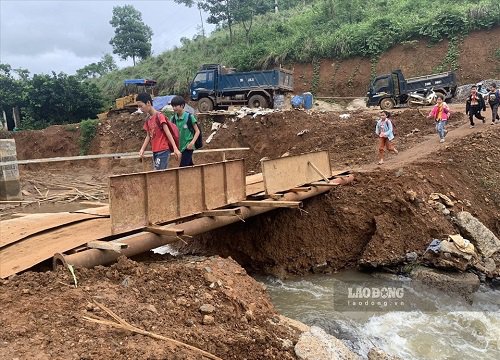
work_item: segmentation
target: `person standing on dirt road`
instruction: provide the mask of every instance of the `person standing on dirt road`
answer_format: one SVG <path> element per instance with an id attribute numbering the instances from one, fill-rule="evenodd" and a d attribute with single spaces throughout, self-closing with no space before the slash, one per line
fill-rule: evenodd
<path id="1" fill-rule="evenodd" d="M 487 96 L 488 102 L 490 106 L 492 113 L 492 123 L 490 124 L 494 125 L 496 122 L 500 122 L 500 117 L 498 113 L 500 102 L 500 91 L 497 87 L 496 83 L 492 83 L 489 92 Z"/>
<path id="2" fill-rule="evenodd" d="M 168 121 L 164 115 L 153 107 L 153 101 L 149 93 L 141 93 L 137 95 L 136 101 L 138 106 L 141 111 L 148 114 L 148 116 L 144 124 L 143 128 L 147 133 L 143 144 L 139 152 L 142 159 L 147 146 L 151 142 L 153 157 L 154 170 L 162 170 L 167 169 L 170 155 L 173 152 L 176 159 L 180 158 L 181 154 L 175 143 L 173 136 L 167 125 L 167 121 Z"/>
<path id="3" fill-rule="evenodd" d="M 470 122 L 470 128 L 474 128 L 475 125 L 473 119 L 474 115 L 478 119 L 482 120 L 483 123 L 485 123 L 485 118 L 481 114 L 481 110 L 486 111 L 486 107 L 485 102 L 481 94 L 477 94 L 477 86 L 473 85 L 471 88 L 471 93 L 466 101 L 466 114 L 468 114 Z"/>
<path id="4" fill-rule="evenodd" d="M 194 115 L 189 113 L 184 110 L 185 106 L 185 101 L 183 97 L 179 96 L 174 96 L 171 101 L 171 105 L 173 109 L 174 113 L 171 120 L 176 125 L 179 130 L 179 136 L 180 150 L 182 154 L 180 163 L 180 167 L 190 166 L 194 165 L 192 160 L 193 152 L 195 148 L 196 139 L 200 136 L 200 131 L 198 127 L 197 120 Z"/>
<path id="5" fill-rule="evenodd" d="M 382 111 L 380 114 L 380 118 L 377 122 L 375 132 L 379 137 L 378 155 L 379 159 L 378 165 L 384 164 L 384 153 L 386 148 L 398 155 L 398 151 L 395 147 L 393 142 L 394 136 L 393 129 L 393 125 L 390 119 L 390 113 L 387 111 Z"/>
<path id="6" fill-rule="evenodd" d="M 438 94 L 436 100 L 436 104 L 430 112 L 427 118 L 433 118 L 435 122 L 436 131 L 440 139 L 441 143 L 445 142 L 445 137 L 447 132 L 445 128 L 448 121 L 450 113 L 449 109 L 447 105 L 444 101 L 444 97 L 442 94 Z"/>

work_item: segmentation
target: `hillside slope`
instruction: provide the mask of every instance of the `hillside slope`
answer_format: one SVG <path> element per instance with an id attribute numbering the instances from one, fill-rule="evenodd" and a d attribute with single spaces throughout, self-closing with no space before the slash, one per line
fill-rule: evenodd
<path id="1" fill-rule="evenodd" d="M 315 69 L 314 64 L 293 64 L 296 93 L 314 90 L 318 96 L 365 96 L 372 73 L 380 74 L 387 73 L 394 69 L 401 69 L 407 77 L 419 76 L 436 72 L 445 63 L 450 44 L 446 40 L 432 46 L 428 41 L 421 40 L 397 45 L 381 55 L 376 63 L 364 58 L 353 58 L 344 60 L 328 59 L 321 60 L 319 68 Z M 491 39 L 500 39 L 500 26 L 490 30 L 474 32 L 464 38 L 459 45 L 456 60 L 458 67 L 456 73 L 459 84 L 474 83 L 484 79 L 500 77 L 500 43 L 496 45 L 498 49 L 491 45 Z M 315 89 L 315 77 L 319 81 Z M 372 64 L 376 65 L 372 71 Z"/>

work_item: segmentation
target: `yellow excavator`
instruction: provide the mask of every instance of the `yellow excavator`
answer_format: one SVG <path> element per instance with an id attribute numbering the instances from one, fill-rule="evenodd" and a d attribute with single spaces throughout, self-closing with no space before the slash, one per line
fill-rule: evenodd
<path id="1" fill-rule="evenodd" d="M 115 107 L 108 111 L 97 115 L 99 119 L 103 119 L 110 115 L 118 113 L 126 112 L 131 113 L 137 110 L 137 106 L 135 104 L 136 98 L 139 93 L 146 92 L 150 94 L 153 99 L 154 95 L 154 90 L 155 92 L 157 82 L 153 80 L 143 79 L 125 79 L 124 82 L 125 96 L 115 99 Z"/>

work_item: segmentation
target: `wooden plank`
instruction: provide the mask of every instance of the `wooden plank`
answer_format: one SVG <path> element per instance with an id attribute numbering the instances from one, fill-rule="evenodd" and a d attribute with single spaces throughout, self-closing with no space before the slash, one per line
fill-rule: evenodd
<path id="1" fill-rule="evenodd" d="M 260 192 L 264 192 L 265 188 L 264 187 L 264 181 L 256 183 L 247 185 L 246 186 L 246 195 L 248 196 L 260 193 Z"/>
<path id="2" fill-rule="evenodd" d="M 89 248 L 91 248 L 103 250 L 111 250 L 117 252 L 121 252 L 122 249 L 124 249 L 128 248 L 128 244 L 121 243 L 113 241 L 102 241 L 97 240 L 89 242 L 85 245 Z"/>
<path id="3" fill-rule="evenodd" d="M 335 183 L 329 182 L 312 182 L 311 185 L 316 186 L 333 187 L 340 185 Z"/>
<path id="4" fill-rule="evenodd" d="M 239 206 L 244 206 L 251 207 L 249 206 L 266 207 L 281 207 L 298 208 L 302 207 L 302 202 L 300 201 L 269 201 L 265 200 L 261 201 L 255 201 L 250 200 L 246 201 L 242 201 L 237 203 L 236 205 Z"/>
<path id="5" fill-rule="evenodd" d="M 311 190 L 311 186 L 305 186 L 303 187 L 298 187 L 290 189 L 291 192 L 306 192 Z"/>
<path id="6" fill-rule="evenodd" d="M 241 209 L 239 206 L 238 208 L 226 209 L 221 209 L 211 210 L 205 211 L 201 213 L 201 216 L 215 217 L 216 216 L 232 216 L 241 215 L 242 213 Z"/>
<path id="7" fill-rule="evenodd" d="M 110 218 L 96 218 L 80 223 L 73 224 L 32 236 L 23 240 L 0 249 L 0 277 L 5 278 L 11 275 L 27 269 L 37 264 L 54 256 L 55 253 L 62 253 L 92 241 L 101 239 L 110 236 Z"/>
<path id="8" fill-rule="evenodd" d="M 132 174 L 130 175 L 114 176 L 110 177 L 110 186 L 109 184 L 110 193 L 109 197 L 110 201 L 110 207 L 112 230 L 113 234 L 127 231 L 132 229 L 144 227 L 147 223 L 146 214 L 146 208 L 145 177 L 141 174 Z"/>
<path id="9" fill-rule="evenodd" d="M 331 175 L 333 177 L 341 175 L 347 175 L 351 173 L 351 171 L 349 170 L 332 170 Z"/>
<path id="10" fill-rule="evenodd" d="M 323 180 L 327 182 L 329 181 L 328 179 L 320 169 L 316 166 L 315 166 L 313 162 L 309 161 L 308 163 L 317 173 L 319 175 L 323 178 Z"/>
<path id="11" fill-rule="evenodd" d="M 110 216 L 110 213 L 109 204 L 105 204 L 104 206 L 97 207 L 84 209 L 75 211 L 70 212 L 72 213 L 81 214 L 86 214 L 104 216 Z"/>
<path id="12" fill-rule="evenodd" d="M 246 185 L 249 185 L 257 183 L 263 182 L 263 174 L 261 173 L 257 173 L 259 174 L 255 174 L 247 176 L 246 177 Z"/>
<path id="13" fill-rule="evenodd" d="M 0 243 L 0 248 L 19 241 L 35 234 L 54 228 L 69 224 L 97 218 L 101 216 L 100 214 L 91 214 L 70 212 L 64 212 L 62 213 L 50 213 L 28 214 L 24 214 L 25 216 L 18 218 L 0 221 L 1 234 Z M 98 213 L 102 211 L 109 213 L 106 205 L 104 210 L 100 208 L 90 209 L 85 209 L 85 211 L 90 210 L 94 210 Z"/>
<path id="14" fill-rule="evenodd" d="M 158 235 L 179 236 L 184 235 L 184 230 L 182 229 L 171 227 L 152 226 L 148 226 L 143 230 L 154 233 Z"/>
<path id="15" fill-rule="evenodd" d="M 308 163 L 313 163 L 322 174 L 331 174 L 329 155 L 327 151 L 319 151 L 321 152 L 310 153 L 280 158 L 272 160 L 263 160 L 261 163 L 266 194 L 271 194 L 284 191 L 316 181 L 321 180 L 322 176 L 317 173 Z"/>

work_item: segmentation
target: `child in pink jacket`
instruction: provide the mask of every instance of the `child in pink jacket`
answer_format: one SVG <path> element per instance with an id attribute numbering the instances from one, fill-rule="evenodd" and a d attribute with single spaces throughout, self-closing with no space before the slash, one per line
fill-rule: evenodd
<path id="1" fill-rule="evenodd" d="M 444 99 L 443 95 L 439 94 L 437 96 L 437 102 L 429 114 L 427 118 L 433 118 L 435 122 L 436 128 L 437 133 L 440 139 L 440 141 L 442 144 L 445 140 L 446 131 L 445 128 L 447 121 L 450 115 L 449 109 L 446 103 L 444 103 Z"/>

